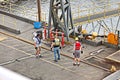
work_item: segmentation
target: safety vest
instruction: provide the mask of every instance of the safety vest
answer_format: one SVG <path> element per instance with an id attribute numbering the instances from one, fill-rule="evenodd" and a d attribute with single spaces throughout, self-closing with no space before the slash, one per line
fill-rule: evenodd
<path id="1" fill-rule="evenodd" d="M 55 38 L 54 46 L 59 46 L 60 44 L 60 40 L 57 38 Z"/>
<path id="2" fill-rule="evenodd" d="M 81 44 L 81 43 L 77 41 L 75 44 L 75 50 L 80 50 Z"/>

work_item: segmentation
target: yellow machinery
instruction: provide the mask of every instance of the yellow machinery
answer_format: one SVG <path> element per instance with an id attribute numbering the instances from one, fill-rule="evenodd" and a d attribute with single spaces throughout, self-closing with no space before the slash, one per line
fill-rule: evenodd
<path id="1" fill-rule="evenodd" d="M 87 31 L 86 30 L 82 30 L 82 34 L 87 34 Z"/>
<path id="2" fill-rule="evenodd" d="M 98 36 L 97 32 L 93 32 L 92 35 L 92 39 L 94 39 Z"/>
<path id="3" fill-rule="evenodd" d="M 97 32 L 92 32 L 92 35 L 89 35 L 86 30 L 82 30 L 82 34 L 87 36 L 85 36 L 85 39 L 89 39 L 93 40 L 94 39 L 98 36 Z"/>
<path id="4" fill-rule="evenodd" d="M 116 67 L 113 65 L 112 64 L 110 71 L 113 72 L 117 71 Z"/>

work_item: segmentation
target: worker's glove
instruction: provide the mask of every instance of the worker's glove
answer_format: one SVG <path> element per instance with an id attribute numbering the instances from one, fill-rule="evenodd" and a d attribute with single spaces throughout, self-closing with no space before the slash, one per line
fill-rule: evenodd
<path id="1" fill-rule="evenodd" d="M 72 54 L 75 55 L 75 53 Z"/>
<path id="2" fill-rule="evenodd" d="M 51 50 L 52 52 L 52 47 Z"/>
<path id="3" fill-rule="evenodd" d="M 60 48 L 61 50 L 61 45 Z"/>
<path id="4" fill-rule="evenodd" d="M 81 51 L 81 54 L 83 54 L 83 51 Z"/>
<path id="5" fill-rule="evenodd" d="M 37 47 L 34 48 L 37 50 Z"/>
<path id="6" fill-rule="evenodd" d="M 83 45 L 82 48 L 85 48 Z"/>

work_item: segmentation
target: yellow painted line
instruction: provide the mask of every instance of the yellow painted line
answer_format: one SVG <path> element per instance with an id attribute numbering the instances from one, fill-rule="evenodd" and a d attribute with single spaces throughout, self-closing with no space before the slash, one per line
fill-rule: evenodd
<path id="1" fill-rule="evenodd" d="M 77 73 L 75 71 L 71 70 L 60 65 L 46 60 L 41 58 L 39 59 L 53 65 L 65 70 L 69 71 L 73 73 Z M 31 54 L 26 52 L 15 48 L 4 44 L 2 43 L 0 43 L 0 44 L 9 48 L 14 49 L 23 53 L 30 56 L 34 56 Z"/>
<path id="2" fill-rule="evenodd" d="M 2 45 L 9 48 L 19 51 L 27 55 L 30 55 L 31 57 L 32 54 L 26 52 L 18 49 L 11 46 L 6 45 L 2 43 L 0 43 Z"/>
<path id="3" fill-rule="evenodd" d="M 0 31 L 0 33 L 14 38 L 24 42 L 29 44 L 34 45 L 34 42 L 32 41 L 30 41 L 21 37 L 20 37 L 10 34 L 3 32 Z M 42 48 L 50 51 L 50 49 L 43 46 L 40 47 Z"/>
<path id="4" fill-rule="evenodd" d="M 119 50 L 114 53 L 106 57 L 106 59 L 108 59 L 112 61 L 114 61 L 120 63 L 120 60 L 118 60 L 114 58 L 111 57 L 113 56 L 120 53 L 120 50 Z"/>
<path id="5" fill-rule="evenodd" d="M 0 33 L 4 34 L 4 35 L 10 36 L 10 37 L 13 37 L 13 38 L 23 41 L 24 42 L 28 43 L 28 44 L 34 45 L 34 43 L 30 41 L 20 37 L 17 37 L 18 36 L 12 35 L 12 34 L 8 34 L 8 33 L 2 32 L 0 31 Z M 81 62 L 85 63 L 85 64 L 91 65 L 95 67 L 105 70 L 105 71 L 110 71 L 109 70 L 93 64 L 88 63 L 84 61 L 82 59 Z M 63 53 L 61 53 L 62 56 L 65 56 L 71 59 L 75 59 L 72 57 Z M 41 48 L 48 50 L 48 51 L 50 51 L 50 48 L 44 47 L 44 46 L 41 46 Z M 26 54 L 31 55 L 25 52 Z M 52 64 L 52 62 L 50 62 Z M 45 61 L 47 62 L 46 60 Z M 65 68 L 67 70 L 67 69 Z M 31 54 L 32 55 L 32 54 Z M 62 67 L 61 67 L 62 68 Z M 71 71 L 71 70 L 70 71 Z M 73 71 L 74 72 L 74 71 Z"/>
<path id="6" fill-rule="evenodd" d="M 27 43 L 33 45 L 35 44 L 33 42 L 28 40 L 21 37 L 20 37 L 10 34 L 3 32 L 0 31 L 0 33 L 14 38 Z"/>
<path id="7" fill-rule="evenodd" d="M 0 36 L 0 41 L 2 41 L 8 38 L 6 37 Z"/>
<path id="8" fill-rule="evenodd" d="M 106 59 L 116 62 L 120 63 L 120 61 L 109 57 L 106 57 Z"/>

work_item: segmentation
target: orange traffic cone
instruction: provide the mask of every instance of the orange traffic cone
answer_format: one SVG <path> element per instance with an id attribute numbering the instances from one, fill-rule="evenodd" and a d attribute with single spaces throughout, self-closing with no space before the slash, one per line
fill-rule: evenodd
<path id="1" fill-rule="evenodd" d="M 44 26 L 44 39 L 46 39 L 47 32 L 46 31 L 46 26 Z"/>
<path id="2" fill-rule="evenodd" d="M 50 30 L 50 40 L 53 41 L 54 39 L 54 33 L 53 35 L 52 30 Z"/>

